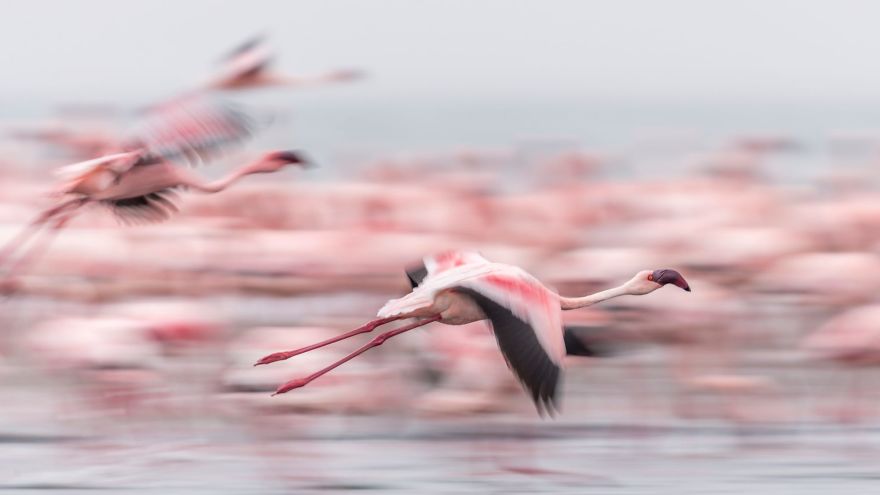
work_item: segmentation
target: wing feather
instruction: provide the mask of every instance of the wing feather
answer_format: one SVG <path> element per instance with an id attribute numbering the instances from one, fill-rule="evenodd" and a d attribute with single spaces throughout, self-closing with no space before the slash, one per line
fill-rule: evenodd
<path id="1" fill-rule="evenodd" d="M 222 60 L 223 67 L 222 74 L 225 79 L 230 79 L 250 77 L 255 75 L 269 67 L 273 61 L 272 53 L 266 45 L 266 41 L 264 35 L 258 35 L 241 44 L 225 56 Z"/>
<path id="2" fill-rule="evenodd" d="M 77 180 L 100 170 L 108 170 L 118 175 L 124 173 L 137 163 L 141 158 L 141 152 L 129 152 L 117 153 L 96 158 L 63 166 L 55 170 L 55 175 L 62 180 Z"/>
<path id="3" fill-rule="evenodd" d="M 412 289 L 414 289 L 420 285 L 427 276 L 428 274 L 427 268 L 426 268 L 424 263 L 419 263 L 407 267 L 405 271 L 410 284 Z"/>
<path id="4" fill-rule="evenodd" d="M 109 207 L 121 222 L 127 225 L 162 222 L 179 211 L 175 201 L 178 197 L 169 189 L 164 190 L 140 196 L 115 200 L 106 200 L 102 202 Z"/>
<path id="5" fill-rule="evenodd" d="M 558 295 L 528 273 L 515 266 L 491 263 L 486 273 L 465 279 L 458 284 L 477 291 L 508 309 L 513 315 L 529 324 L 535 331 L 539 342 L 548 355 L 557 363 L 561 365 L 564 361 L 565 351 L 560 304 Z"/>
<path id="6" fill-rule="evenodd" d="M 225 150 L 252 136 L 256 128 L 255 120 L 239 109 L 229 104 L 205 97 L 190 97 L 175 100 L 151 109 L 143 119 L 138 123 L 125 141 L 127 149 L 145 148 L 152 157 L 172 160 L 182 158 L 194 165 L 207 162 Z"/>
<path id="7" fill-rule="evenodd" d="M 447 270 L 466 265 L 483 264 L 491 263 L 477 252 L 460 250 L 448 250 L 424 258 L 423 263 L 428 274 L 435 275 Z"/>
<path id="8" fill-rule="evenodd" d="M 477 290 L 467 287 L 459 287 L 454 290 L 470 297 L 480 308 L 490 321 L 500 349 L 510 367 L 529 393 L 539 412 L 546 412 L 552 415 L 558 408 L 558 392 L 561 375 L 561 365 L 554 362 L 539 341 L 538 332 L 530 323 L 519 318 L 508 308 Z"/>

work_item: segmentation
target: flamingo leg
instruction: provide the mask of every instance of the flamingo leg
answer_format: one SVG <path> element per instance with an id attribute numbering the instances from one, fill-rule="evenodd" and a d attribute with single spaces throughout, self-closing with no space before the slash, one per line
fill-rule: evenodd
<path id="1" fill-rule="evenodd" d="M 13 254 L 45 225 L 44 224 L 54 217 L 73 207 L 78 208 L 85 204 L 86 200 L 82 198 L 74 198 L 47 209 L 41 213 L 33 220 L 18 234 L 6 244 L 0 252 L 0 264 Z"/>
<path id="2" fill-rule="evenodd" d="M 414 329 L 428 324 L 440 320 L 441 316 L 439 314 L 433 316 L 379 335 L 374 338 L 369 342 L 350 354 L 328 366 L 306 377 L 292 380 L 281 385 L 272 396 L 282 394 L 294 389 L 302 387 L 339 366 L 372 348 L 381 345 L 388 339 Z"/>
<path id="3" fill-rule="evenodd" d="M 259 360 L 254 366 L 268 364 L 276 361 L 285 360 L 297 355 L 314 350 L 357 335 L 371 332 L 381 325 L 400 319 L 400 317 L 391 317 L 389 318 L 377 319 L 369 322 L 351 331 L 306 347 L 300 348 L 295 350 L 278 352 L 266 356 Z"/>
<path id="4" fill-rule="evenodd" d="M 45 253 L 51 242 L 73 216 L 73 214 L 68 214 L 57 219 L 51 224 L 47 233 L 43 235 L 38 244 L 34 246 L 11 267 L 7 273 L 8 276 L 19 271 L 28 264 L 32 263 Z"/>
<path id="5" fill-rule="evenodd" d="M 70 219 L 74 216 L 75 212 L 70 212 L 54 220 L 50 227 L 50 230 L 39 240 L 39 244 L 33 247 L 27 252 L 11 266 L 0 280 L 0 287 L 4 287 L 8 288 L 12 279 L 27 266 L 31 264 L 41 257 L 46 251 L 54 238 Z"/>

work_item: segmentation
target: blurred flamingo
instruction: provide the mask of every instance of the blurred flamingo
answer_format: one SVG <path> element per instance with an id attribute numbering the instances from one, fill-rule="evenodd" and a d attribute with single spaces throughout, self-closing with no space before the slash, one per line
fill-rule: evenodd
<path id="1" fill-rule="evenodd" d="M 344 358 L 304 378 L 292 380 L 280 386 L 275 393 L 280 394 L 305 385 L 351 359 L 395 336 L 436 321 L 453 325 L 461 325 L 486 319 L 490 320 L 500 348 L 512 370 L 528 390 L 539 412 L 556 410 L 557 387 L 566 350 L 560 311 L 581 308 L 622 295 L 644 295 L 671 283 L 689 292 L 689 285 L 677 271 L 667 269 L 641 272 L 623 285 L 587 296 L 571 298 L 559 296 L 521 268 L 489 261 L 474 252 L 450 251 L 424 258 L 424 263 L 406 271 L 414 290 L 403 298 L 389 301 L 378 313 L 379 318 L 343 335 L 301 349 L 271 354 L 258 361 L 258 365 L 285 359 L 366 332 L 393 321 L 416 317 L 416 322 L 382 334 Z"/>
<path id="2" fill-rule="evenodd" d="M 60 168 L 56 173 L 63 182 L 54 190 L 54 195 L 68 198 L 42 212 L 0 251 L 0 264 L 43 227 L 48 224 L 53 234 L 10 269 L 2 283 L 9 284 L 11 274 L 33 259 L 48 245 L 48 241 L 82 207 L 91 202 L 99 202 L 112 208 L 120 219 L 128 223 L 160 221 L 176 211 L 172 189 L 182 187 L 209 193 L 221 191 L 248 174 L 274 172 L 287 165 L 307 163 L 301 155 L 290 151 L 270 153 L 240 168 L 219 181 L 205 182 L 172 164 L 170 160 L 185 160 L 191 163 L 207 162 L 222 150 L 249 137 L 254 127 L 254 120 L 236 108 L 205 98 L 188 98 L 162 105 L 150 111 L 127 137 L 112 145 L 111 154 Z"/>
<path id="3" fill-rule="evenodd" d="M 310 77 L 293 77 L 271 71 L 273 56 L 267 46 L 263 36 L 256 36 L 241 44 L 222 59 L 222 67 L 218 74 L 203 86 L 201 90 L 243 90 L 267 87 L 284 86 L 296 86 L 317 85 L 354 80 L 361 77 L 361 72 L 353 70 L 337 70 L 322 75 Z"/>
<path id="4" fill-rule="evenodd" d="M 853 370 L 849 383 L 850 404 L 836 412 L 838 419 L 848 421 L 864 419 L 870 412 L 864 403 L 871 389 L 864 386 L 864 369 L 877 367 L 880 363 L 880 327 L 878 323 L 880 315 L 880 305 L 872 304 L 853 308 L 832 318 L 801 342 L 801 347 L 809 353 L 811 357 L 844 366 Z"/>
<path id="5" fill-rule="evenodd" d="M 190 188 L 206 193 L 221 192 L 246 175 L 275 172 L 288 165 L 308 163 L 302 154 L 292 151 L 279 151 L 267 153 L 258 159 L 242 166 L 219 180 L 207 182 L 168 161 L 152 158 L 141 149 L 107 156 L 67 166 L 58 171 L 61 177 L 68 179 L 57 192 L 71 197 L 43 211 L 18 235 L 9 242 L 0 252 L 0 262 L 12 255 L 47 223 L 53 235 L 66 224 L 79 209 L 92 202 L 98 202 L 111 208 L 116 216 L 125 223 L 140 223 L 161 221 L 178 211 L 173 188 Z M 32 251 L 30 257 L 26 256 L 15 265 L 7 275 L 20 268 L 24 261 L 30 261 L 36 251 Z"/>

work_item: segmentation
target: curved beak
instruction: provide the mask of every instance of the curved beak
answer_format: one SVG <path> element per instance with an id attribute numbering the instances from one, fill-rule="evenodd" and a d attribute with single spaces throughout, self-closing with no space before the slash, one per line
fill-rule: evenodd
<path id="1" fill-rule="evenodd" d="M 299 151 L 289 150 L 291 151 L 282 151 L 275 153 L 273 158 L 284 162 L 288 164 L 297 164 L 305 168 L 312 168 L 316 166 L 306 155 Z"/>
<path id="2" fill-rule="evenodd" d="M 653 277 L 654 281 L 662 285 L 672 284 L 686 291 L 690 292 L 691 290 L 688 283 L 680 273 L 675 270 L 669 269 L 654 270 Z"/>

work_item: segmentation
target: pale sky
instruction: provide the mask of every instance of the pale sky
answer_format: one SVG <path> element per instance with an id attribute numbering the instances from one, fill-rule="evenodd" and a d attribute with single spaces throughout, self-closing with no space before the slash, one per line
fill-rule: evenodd
<path id="1" fill-rule="evenodd" d="M 3 67 L 0 100 L 27 98 L 125 98 L 170 93 L 205 76 L 215 59 L 235 44 L 257 32 L 269 32 L 281 68 L 302 74 L 337 67 L 360 67 L 371 75 L 355 89 L 360 96 L 571 97 L 664 100 L 879 100 L 880 88 L 880 1 L 743 0 L 731 1 L 683 0 L 646 1 L 383 0 L 248 1 L 165 0 L 136 1 L 105 0 L 3 0 L 0 18 L 0 63 Z"/>

